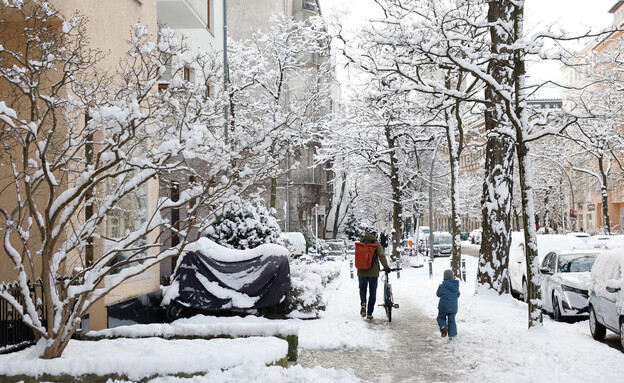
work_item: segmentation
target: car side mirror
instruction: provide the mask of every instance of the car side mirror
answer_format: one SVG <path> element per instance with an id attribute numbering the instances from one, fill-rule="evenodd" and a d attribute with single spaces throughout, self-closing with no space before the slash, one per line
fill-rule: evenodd
<path id="1" fill-rule="evenodd" d="M 611 279 L 606 281 L 606 288 L 607 292 L 611 293 L 615 293 L 620 291 L 622 286 L 622 280 Z"/>
<path id="2" fill-rule="evenodd" d="M 552 274 L 554 273 L 547 267 L 544 267 L 540 268 L 540 273 L 545 274 L 553 275 Z"/>

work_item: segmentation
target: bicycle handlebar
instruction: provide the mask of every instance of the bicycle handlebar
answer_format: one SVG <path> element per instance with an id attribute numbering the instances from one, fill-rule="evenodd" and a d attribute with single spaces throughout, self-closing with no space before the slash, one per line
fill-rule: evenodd
<path id="1" fill-rule="evenodd" d="M 394 272 L 402 270 L 402 268 L 393 268 L 389 269 L 384 269 L 384 272 L 389 273 L 389 272 L 393 272 L 394 270 Z"/>

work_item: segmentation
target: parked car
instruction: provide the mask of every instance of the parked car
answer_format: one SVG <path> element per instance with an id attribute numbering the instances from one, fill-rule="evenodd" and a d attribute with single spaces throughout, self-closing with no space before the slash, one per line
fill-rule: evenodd
<path id="1" fill-rule="evenodd" d="M 472 231 L 469 236 L 469 239 L 472 244 L 480 244 L 481 242 L 482 233 L 482 229 L 480 228 Z"/>
<path id="2" fill-rule="evenodd" d="M 524 238 L 524 233 L 520 232 L 513 232 L 510 249 L 509 264 L 509 269 L 511 289 L 511 294 L 517 298 L 521 298 L 526 301 L 528 281 L 526 271 L 526 260 Z M 537 235 L 538 259 L 540 265 L 546 255 L 554 251 L 561 250 L 586 249 L 586 245 L 583 240 L 574 236 L 552 234 L 546 235 Z"/>
<path id="3" fill-rule="evenodd" d="M 566 234 L 566 235 L 571 236 L 573 236 L 581 239 L 586 242 L 588 242 L 591 237 L 588 233 L 582 232 L 571 232 Z"/>
<path id="4" fill-rule="evenodd" d="M 596 235 L 592 236 L 588 239 L 587 244 L 588 248 L 593 249 L 598 249 L 605 248 L 607 244 L 612 237 L 613 236 L 607 235 Z"/>
<path id="5" fill-rule="evenodd" d="M 542 261 L 540 271 L 543 276 L 541 284 L 542 309 L 547 313 L 551 314 L 555 321 L 560 321 L 566 318 L 583 317 L 588 316 L 588 286 L 591 268 L 601 251 L 597 250 L 557 250 L 547 254 Z"/>
<path id="6" fill-rule="evenodd" d="M 604 245 L 604 248 L 609 249 L 624 248 L 624 235 L 611 235 L 609 239 Z"/>
<path id="7" fill-rule="evenodd" d="M 306 241 L 303 233 L 299 232 L 281 232 L 280 237 L 283 241 L 284 246 L 289 250 L 290 255 L 295 257 L 299 257 L 305 254 L 306 250 Z"/>
<path id="8" fill-rule="evenodd" d="M 622 346 L 624 348 L 624 277 L 623 273 L 624 267 L 624 253 L 620 250 L 608 250 L 599 255 L 592 268 L 589 285 L 589 324 L 592 337 L 597 340 L 601 340 L 605 337 L 607 329 L 619 335 Z"/>
<path id="9" fill-rule="evenodd" d="M 452 253 L 452 237 L 450 233 L 446 232 L 434 232 L 433 247 L 433 257 L 450 256 Z"/>
<path id="10" fill-rule="evenodd" d="M 469 234 L 468 232 L 461 232 L 460 234 L 460 238 L 463 242 L 464 241 L 468 240 Z"/>

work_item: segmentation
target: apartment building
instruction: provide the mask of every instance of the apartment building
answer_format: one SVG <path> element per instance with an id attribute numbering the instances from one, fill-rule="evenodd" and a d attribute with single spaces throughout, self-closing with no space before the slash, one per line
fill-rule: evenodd
<path id="1" fill-rule="evenodd" d="M 620 30 L 624 22 L 624 1 L 616 1 L 608 11 L 613 15 L 613 23 L 605 29 L 615 31 L 600 36 L 583 47 L 572 60 L 572 65 L 563 67 L 562 71 L 564 88 L 563 95 L 563 104 L 565 109 L 573 111 L 581 107 L 577 101 L 594 90 L 599 89 L 600 85 L 590 84 L 589 72 L 594 70 L 593 67 L 600 59 L 601 54 L 622 49 L 623 34 Z M 573 205 L 578 217 L 576 224 L 579 230 L 591 232 L 599 231 L 604 225 L 604 220 L 602 194 L 594 179 L 586 176 L 589 182 L 577 182 L 580 187 L 573 192 L 576 197 Z M 608 209 L 612 231 L 622 232 L 624 228 L 624 187 L 616 184 L 608 189 Z M 599 166 L 597 160 L 589 158 L 595 169 Z"/>
<path id="2" fill-rule="evenodd" d="M 58 12 L 59 16 L 50 21 L 50 27 L 59 29 L 76 14 L 88 21 L 85 25 L 89 47 L 101 51 L 103 55 L 94 70 L 112 73 L 126 55 L 129 47 L 126 43 L 131 37 L 134 27 L 138 24 L 146 27 L 146 32 L 156 39 L 160 24 L 174 29 L 179 36 L 183 35 L 191 53 L 197 50 L 223 52 L 223 2 L 211 0 L 163 0 L 151 1 L 129 0 L 52 0 L 47 3 Z M 123 320 L 116 315 L 124 310 L 128 311 L 132 300 L 149 300 L 149 294 L 159 290 L 161 275 L 160 265 L 156 265 L 139 275 L 132 277 L 94 304 L 84 320 L 85 329 L 96 330 L 121 324 Z M 109 214 L 100 229 L 102 235 L 95 238 L 87 251 L 92 259 L 98 259 L 112 243 L 102 238 L 114 238 L 145 220 L 145 211 L 153 210 L 162 188 L 160 180 L 153 179 L 133 192 L 132 196 L 120 202 L 117 209 Z M 23 36 L 24 20 L 9 14 L 0 32 L 0 44 L 7 49 L 21 49 L 25 43 L 15 36 Z M 17 204 L 18 196 L 11 185 L 12 171 L 0 155 L 0 206 L 9 209 Z M 11 283 L 16 279 L 17 274 L 7 253 L 0 246 L 0 282 Z M 29 113 L 27 109 L 21 110 L 14 105 L 21 105 L 8 90 L 7 86 L 0 81 L 0 100 L 12 105 L 18 113 Z M 202 75 L 198 68 L 190 66 L 180 74 L 190 81 L 200 81 Z M 63 265 L 65 275 L 71 275 L 75 268 L 80 268 L 81 262 L 77 256 Z M 34 281 L 41 276 L 41 264 L 36 263 L 28 277 Z M 170 79 L 163 77 L 153 91 L 166 87 Z M 41 4 L 36 0 L 25 0 L 24 5 Z M 154 241 L 157 233 L 153 233 L 146 241 Z M 43 192 L 38 198 L 44 202 L 47 195 Z M 106 277 L 103 283 L 107 284 L 114 275 Z M 37 232 L 33 230 L 32 240 L 36 241 Z M 51 83 L 55 78 L 45 79 Z"/>

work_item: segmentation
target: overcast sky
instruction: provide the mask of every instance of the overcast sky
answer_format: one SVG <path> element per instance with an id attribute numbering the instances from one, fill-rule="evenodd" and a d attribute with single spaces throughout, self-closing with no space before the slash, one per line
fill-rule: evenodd
<path id="1" fill-rule="evenodd" d="M 554 25 L 568 32 L 585 32 L 590 28 L 595 31 L 608 27 L 612 20 L 612 14 L 608 13 L 609 9 L 618 2 L 614 0 L 526 0 L 525 19 L 526 23 L 525 32 L 542 30 L 548 25 Z M 369 18 L 379 15 L 379 6 L 371 0 L 320 0 L 322 11 L 327 16 L 345 13 L 343 20 L 344 27 L 349 30 L 365 24 Z M 533 81 L 540 82 L 546 79 L 560 81 L 561 75 L 559 67 L 555 62 L 549 64 L 529 67 L 529 73 Z M 546 97 L 559 97 L 558 91 L 548 91 L 540 96 Z"/>

